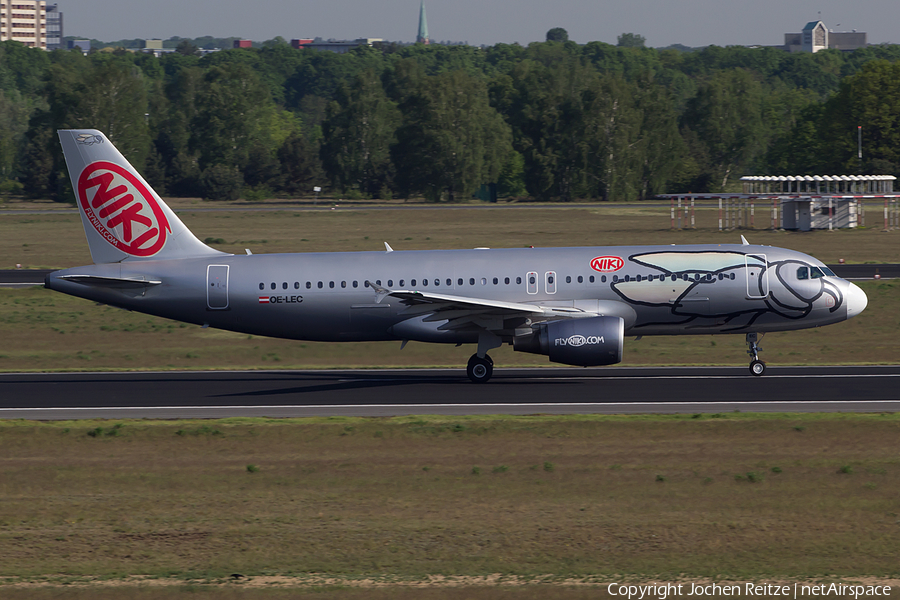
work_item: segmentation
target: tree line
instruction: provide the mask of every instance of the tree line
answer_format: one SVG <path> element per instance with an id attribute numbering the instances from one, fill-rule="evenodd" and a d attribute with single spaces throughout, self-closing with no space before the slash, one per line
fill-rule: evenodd
<path id="1" fill-rule="evenodd" d="M 500 196 L 553 200 L 637 200 L 664 193 L 736 190 L 740 176 L 751 174 L 898 173 L 900 164 L 900 46 L 875 46 L 847 53 L 832 50 L 794 55 L 775 48 L 709 47 L 691 52 L 645 48 L 639 35 L 626 34 L 617 46 L 556 40 L 522 46 L 363 46 L 344 54 L 294 49 L 277 39 L 258 48 L 225 50 L 199 57 L 190 42 L 159 58 L 122 49 L 84 54 L 76 50 L 46 52 L 12 41 L 0 42 L 0 192 L 69 201 L 73 197 L 55 131 L 62 128 L 96 128 L 104 132 L 162 195 L 223 199 L 306 196 L 318 185 L 343 198 L 424 198 L 433 201 L 463 201 L 487 184 Z M 857 159 L 857 126 L 862 126 L 863 161 Z"/>

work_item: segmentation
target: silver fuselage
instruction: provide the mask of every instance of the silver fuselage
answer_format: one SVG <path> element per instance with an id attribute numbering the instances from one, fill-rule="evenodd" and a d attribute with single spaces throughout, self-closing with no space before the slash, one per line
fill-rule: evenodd
<path id="1" fill-rule="evenodd" d="M 414 290 L 471 298 L 570 308 L 589 314 L 622 315 L 627 335 L 718 334 L 779 331 L 816 327 L 842 321 L 856 314 L 852 300 L 863 293 L 854 285 L 833 275 L 820 276 L 824 264 L 800 252 L 762 245 L 712 245 L 682 246 L 635 246 L 235 255 L 159 260 L 138 260 L 85 266 L 55 272 L 46 277 L 47 288 L 127 309 L 186 322 L 245 333 L 302 340 L 334 341 L 403 340 L 455 343 L 477 342 L 477 332 L 463 328 L 441 329 L 442 322 L 426 322 L 395 297 L 379 297 L 366 281 L 390 290 Z M 118 286 L 96 285 L 71 278 L 75 275 L 158 282 L 153 285 Z M 508 343 L 518 328 L 529 325 L 517 317 L 493 329 Z"/>

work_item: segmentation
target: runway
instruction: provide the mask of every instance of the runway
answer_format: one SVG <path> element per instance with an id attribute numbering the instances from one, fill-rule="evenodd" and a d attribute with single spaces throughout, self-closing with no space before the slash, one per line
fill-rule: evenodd
<path id="1" fill-rule="evenodd" d="M 744 367 L 600 368 L 497 369 L 489 384 L 470 384 L 462 369 L 391 370 L 96 373 L 0 374 L 0 418 L 46 420 L 90 418 L 183 418 L 353 416 L 532 414 L 593 414 L 768 412 L 895 412 L 900 410 L 900 366 L 844 367 L 770 367 L 765 376 L 754 379 Z"/>

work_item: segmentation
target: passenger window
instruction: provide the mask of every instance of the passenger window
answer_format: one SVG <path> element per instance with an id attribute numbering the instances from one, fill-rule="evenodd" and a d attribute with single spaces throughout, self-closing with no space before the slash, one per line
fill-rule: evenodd
<path id="1" fill-rule="evenodd" d="M 459 286 L 463 286 L 464 285 L 464 281 L 461 277 L 460 279 L 459 277 L 457 285 Z"/>
<path id="2" fill-rule="evenodd" d="M 595 278 L 592 274 L 590 277 L 589 275 L 589 282 L 591 283 L 595 283 Z"/>
<path id="3" fill-rule="evenodd" d="M 346 288 L 346 281 L 342 281 L 341 284 L 341 288 Z"/>
<path id="4" fill-rule="evenodd" d="M 571 276 L 566 276 L 566 283 L 570 284 L 571 282 Z"/>
<path id="5" fill-rule="evenodd" d="M 507 277 L 504 279 L 504 283 L 507 285 L 511 284 L 510 283 L 510 279 L 511 278 Z"/>
<path id="6" fill-rule="evenodd" d="M 469 285 L 475 285 L 475 280 L 474 278 L 470 278 L 469 281 Z"/>
<path id="7" fill-rule="evenodd" d="M 387 283 L 388 287 L 393 287 L 393 280 L 387 280 Z"/>
<path id="8" fill-rule="evenodd" d="M 276 283 L 272 282 L 270 287 L 271 287 L 272 290 L 275 290 L 277 286 L 276 287 Z"/>
<path id="9" fill-rule="evenodd" d="M 522 279 L 521 277 L 517 277 L 516 279 L 516 283 L 517 285 L 521 285 L 522 281 Z"/>
<path id="10" fill-rule="evenodd" d="M 375 281 L 376 285 L 380 286 L 382 285 L 382 281 L 379 279 Z"/>
<path id="11" fill-rule="evenodd" d="M 264 287 L 264 283 L 260 283 L 259 285 L 259 289 L 262 290 L 264 290 L 265 286 Z"/>
<path id="12" fill-rule="evenodd" d="M 294 289 L 300 289 L 300 283 L 298 282 L 294 282 Z"/>
<path id="13" fill-rule="evenodd" d="M 369 283 L 370 282 L 366 281 L 365 280 L 364 285 L 366 288 L 370 287 Z"/>
<path id="14" fill-rule="evenodd" d="M 428 279 L 426 278 L 422 280 L 422 283 L 423 287 L 427 287 L 428 283 Z"/>
<path id="15" fill-rule="evenodd" d="M 323 283 L 324 282 L 320 281 L 317 283 L 317 287 L 320 289 L 324 288 L 323 287 Z"/>
<path id="16" fill-rule="evenodd" d="M 283 282 L 282 288 L 285 290 L 289 289 L 288 288 L 288 284 L 287 282 Z"/>
<path id="17" fill-rule="evenodd" d="M 448 278 L 446 280 L 446 286 L 451 287 L 452 285 L 452 279 Z"/>
<path id="18" fill-rule="evenodd" d="M 606 275 L 602 275 L 601 278 L 601 283 L 606 283 L 607 281 L 607 277 Z"/>
<path id="19" fill-rule="evenodd" d="M 619 280 L 618 276 L 616 275 L 615 274 L 612 278 L 612 282 L 615 283 L 617 283 Z"/>
<path id="20" fill-rule="evenodd" d="M 306 283 L 306 289 L 311 289 L 311 283 L 312 282 L 308 281 Z"/>
<path id="21" fill-rule="evenodd" d="M 497 285 L 499 282 L 498 278 L 494 277 L 492 281 L 494 285 Z"/>
<path id="22" fill-rule="evenodd" d="M 412 279 L 411 281 L 411 285 L 412 287 L 416 287 L 416 279 Z"/>
<path id="23" fill-rule="evenodd" d="M 733 273 L 730 274 L 730 279 L 733 280 L 735 279 L 735 274 Z"/>
<path id="24" fill-rule="evenodd" d="M 545 292 L 548 294 L 555 294 L 557 290 L 556 285 L 556 273 L 552 271 L 545 272 Z"/>
<path id="25" fill-rule="evenodd" d="M 804 266 L 805 267 L 799 267 L 797 270 L 797 278 L 800 280 L 805 280 L 809 278 L 809 275 L 808 268 Z"/>
<path id="26" fill-rule="evenodd" d="M 487 279 L 485 278 L 481 278 L 481 285 L 486 285 L 487 283 Z"/>
<path id="27" fill-rule="evenodd" d="M 355 288 L 359 287 L 358 286 L 358 281 L 354 280 L 352 283 L 352 287 Z"/>
<path id="28" fill-rule="evenodd" d="M 329 288 L 333 288 L 332 289 L 336 286 L 335 285 L 334 281 L 330 281 L 329 284 Z"/>
<path id="29" fill-rule="evenodd" d="M 577 282 L 579 283 L 583 283 L 583 276 L 578 276 L 577 278 Z"/>
<path id="30" fill-rule="evenodd" d="M 436 286 L 440 286 L 440 281 L 439 279 L 435 279 L 434 281 L 434 285 Z"/>
<path id="31" fill-rule="evenodd" d="M 399 285 L 401 288 L 405 286 L 404 280 L 399 280 Z"/>

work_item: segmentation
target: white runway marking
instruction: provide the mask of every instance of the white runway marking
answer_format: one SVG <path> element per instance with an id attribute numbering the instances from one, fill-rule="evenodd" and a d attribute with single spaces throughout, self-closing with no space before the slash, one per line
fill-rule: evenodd
<path id="1" fill-rule="evenodd" d="M 657 402 L 557 403 L 455 403 L 433 404 L 345 404 L 323 405 L 230 405 L 162 406 L 88 407 L 1 408 L 0 413 L 10 411 L 84 411 L 107 410 L 123 411 L 146 410 L 199 410 L 250 409 L 258 410 L 275 409 L 314 409 L 365 408 L 394 409 L 427 408 L 483 408 L 488 407 L 509 408 L 616 407 L 653 406 L 707 406 L 724 405 L 731 406 L 827 404 L 844 404 L 853 403 L 844 400 L 824 401 L 795 401 L 710 401 L 706 402 L 688 401 Z M 898 404 L 900 400 L 864 400 L 858 402 L 869 404 Z"/>

